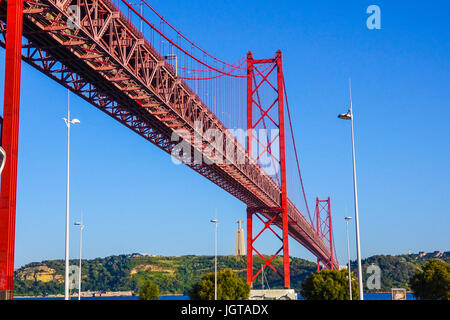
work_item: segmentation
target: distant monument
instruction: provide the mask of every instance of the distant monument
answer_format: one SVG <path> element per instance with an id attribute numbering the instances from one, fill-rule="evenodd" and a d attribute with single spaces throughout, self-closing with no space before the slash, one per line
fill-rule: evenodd
<path id="1" fill-rule="evenodd" d="M 237 221 L 238 225 L 238 228 L 236 232 L 235 245 L 235 256 L 241 256 L 246 254 L 245 250 L 244 239 L 244 232 L 241 226 L 241 223 L 244 222 L 239 220 Z"/>

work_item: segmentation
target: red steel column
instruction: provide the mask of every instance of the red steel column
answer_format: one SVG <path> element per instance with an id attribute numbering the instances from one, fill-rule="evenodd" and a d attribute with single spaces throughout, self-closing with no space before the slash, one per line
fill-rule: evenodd
<path id="1" fill-rule="evenodd" d="M 252 116 L 253 100 L 253 85 L 252 87 L 253 79 L 253 56 L 251 52 L 248 52 L 247 57 L 247 152 L 250 159 L 253 151 L 252 149 L 253 135 L 253 120 Z"/>
<path id="2" fill-rule="evenodd" d="M 248 207 L 247 210 L 247 281 L 250 285 L 252 288 L 253 280 L 253 239 L 252 230 L 253 228 L 252 223 L 253 213 Z"/>
<path id="3" fill-rule="evenodd" d="M 316 217 L 316 228 L 317 234 L 319 238 L 322 238 L 320 234 L 320 222 L 319 224 L 320 218 L 319 201 L 318 197 L 316 197 Z M 320 261 L 318 257 L 317 259 L 317 273 L 321 272 L 320 271 Z"/>
<path id="4" fill-rule="evenodd" d="M 330 253 L 331 265 L 330 267 L 333 271 L 334 267 L 334 263 L 333 248 L 334 245 L 333 240 L 332 226 L 331 211 L 330 201 L 330 198 L 329 196 L 327 202 L 328 206 L 328 210 L 329 228 L 330 246 Z"/>
<path id="5" fill-rule="evenodd" d="M 21 58 L 23 11 L 23 0 L 8 0 L 7 5 L 7 22 L 5 64 L 5 78 L 2 141 L 2 145 L 7 155 L 4 170 L 1 177 L 0 204 L 0 299 L 12 299 L 14 290 L 13 282 L 14 272 L 14 253 L 15 231 L 16 198 L 17 184 L 17 168 L 19 121 L 20 91 Z"/>
<path id="6" fill-rule="evenodd" d="M 252 157 L 252 144 L 253 136 L 252 138 L 253 124 L 252 114 L 253 100 L 253 88 L 252 84 L 253 80 L 253 56 L 251 52 L 248 52 L 247 57 L 247 150 L 248 158 L 251 159 Z M 251 209 L 247 208 L 247 281 L 252 288 L 253 282 L 253 238 L 252 231 L 253 227 L 252 223 L 253 213 Z"/>
<path id="7" fill-rule="evenodd" d="M 283 85 L 282 53 L 278 49 L 277 54 L 277 70 L 278 92 L 279 123 L 280 141 L 280 155 L 281 201 L 282 216 L 283 246 L 284 282 L 285 288 L 290 288 L 290 278 L 289 255 L 289 248 L 288 239 L 289 235 L 288 226 L 287 203 L 286 167 L 285 149 L 286 151 L 285 141 L 284 106 L 283 93 L 284 95 Z"/>

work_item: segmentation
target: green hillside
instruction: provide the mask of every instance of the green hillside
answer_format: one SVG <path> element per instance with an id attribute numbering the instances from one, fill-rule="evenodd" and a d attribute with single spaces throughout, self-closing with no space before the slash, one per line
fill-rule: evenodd
<path id="1" fill-rule="evenodd" d="M 82 291 L 137 291 L 140 285 L 148 279 L 159 286 L 161 294 L 186 294 L 193 284 L 199 281 L 204 274 L 214 271 L 214 256 L 189 256 L 173 257 L 151 256 L 141 256 L 134 255 L 121 255 L 82 261 Z M 64 260 L 49 260 L 38 263 L 30 263 L 15 271 L 15 295 L 39 295 L 62 294 L 64 290 Z M 316 264 L 296 257 L 291 259 L 291 282 L 294 288 L 299 288 L 302 281 L 312 272 L 316 270 Z M 218 269 L 232 268 L 241 278 L 246 279 L 246 257 L 218 256 Z M 266 277 L 271 288 L 282 287 L 281 278 L 273 271 L 268 268 L 265 271 Z M 276 257 L 272 263 L 278 270 L 282 270 L 282 257 Z M 263 263 L 261 257 L 254 257 L 255 266 Z M 255 288 L 260 286 L 260 276 L 255 281 Z M 78 265 L 78 260 L 71 260 L 70 264 Z"/>
<path id="2" fill-rule="evenodd" d="M 186 256 L 174 257 L 152 256 L 141 256 L 136 254 L 105 257 L 82 261 L 82 291 L 136 291 L 145 280 L 149 279 L 159 286 L 161 294 L 186 294 L 193 284 L 199 281 L 203 275 L 214 270 L 214 256 Z M 15 271 L 15 295 L 39 295 L 62 294 L 64 290 L 64 260 L 49 260 L 27 264 Z M 372 263 L 379 265 L 382 271 L 381 278 L 382 287 L 380 291 L 389 291 L 393 287 L 409 288 L 407 284 L 409 277 L 429 259 L 435 255 L 426 255 L 422 257 L 415 255 L 407 255 L 393 256 L 377 255 L 363 260 L 363 271 Z M 316 264 L 300 258 L 291 258 L 291 285 L 296 291 L 300 290 L 302 281 L 310 274 L 316 271 Z M 246 279 L 246 257 L 224 256 L 218 256 L 218 269 L 232 268 L 241 278 Z M 266 267 L 265 272 L 270 288 L 282 288 L 282 279 L 272 270 Z M 282 257 L 276 257 L 272 263 L 276 269 L 282 271 Z M 450 252 L 445 252 L 439 258 L 450 263 Z M 261 276 L 257 277 L 254 283 L 254 289 L 261 288 Z M 258 266 L 263 263 L 261 258 L 254 256 L 254 265 Z M 78 260 L 72 260 L 69 264 L 78 265 Z M 356 270 L 356 264 L 352 263 L 353 272 Z"/>
<path id="3" fill-rule="evenodd" d="M 450 252 L 444 252 L 439 254 L 429 253 L 422 256 L 417 254 L 401 255 L 394 256 L 390 255 L 376 255 L 363 260 L 362 261 L 362 267 L 364 272 L 368 269 L 366 268 L 372 264 L 378 265 L 381 270 L 381 288 L 379 291 L 386 292 L 390 292 L 391 288 L 403 288 L 410 289 L 408 284 L 409 278 L 413 276 L 416 270 L 421 268 L 429 259 L 440 259 L 450 264 Z M 352 271 L 356 271 L 357 267 L 356 262 L 352 262 Z M 369 275 L 365 272 L 363 278 L 365 283 Z M 364 290 L 369 292 L 371 291 L 366 289 Z M 377 290 L 372 290 L 372 292 L 376 292 Z"/>

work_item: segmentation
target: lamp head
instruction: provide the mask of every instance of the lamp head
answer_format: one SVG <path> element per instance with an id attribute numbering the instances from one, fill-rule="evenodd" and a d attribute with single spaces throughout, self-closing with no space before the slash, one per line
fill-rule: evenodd
<path id="1" fill-rule="evenodd" d="M 75 118 L 76 119 L 72 119 L 71 122 L 73 124 L 79 124 L 80 122 L 80 120 Z"/>
<path id="2" fill-rule="evenodd" d="M 338 118 L 345 120 L 351 120 L 352 118 L 352 113 L 350 109 L 349 109 L 347 113 L 343 113 L 338 115 Z"/>
<path id="3" fill-rule="evenodd" d="M 348 221 L 352 219 L 352 217 L 345 217 L 345 221 L 346 220 Z"/>

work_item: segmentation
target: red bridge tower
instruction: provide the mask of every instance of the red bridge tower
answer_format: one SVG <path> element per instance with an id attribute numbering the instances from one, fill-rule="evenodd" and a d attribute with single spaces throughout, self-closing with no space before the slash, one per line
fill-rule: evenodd
<path id="1" fill-rule="evenodd" d="M 334 262 L 335 257 L 334 250 L 334 245 L 332 229 L 331 209 L 330 204 L 330 199 L 329 196 L 327 200 L 320 200 L 316 198 L 315 218 L 316 222 L 316 228 L 317 234 L 325 243 L 328 242 L 330 250 L 330 261 L 324 261 L 317 258 L 317 272 L 324 268 L 335 269 Z"/>
<path id="2" fill-rule="evenodd" d="M 284 89 L 281 51 L 277 51 L 275 58 L 258 60 L 254 59 L 250 51 L 247 56 L 247 151 L 249 158 L 257 162 L 263 155 L 270 158 L 275 168 L 279 168 L 280 175 L 276 174 L 281 192 L 280 207 L 247 208 L 247 281 L 252 285 L 253 281 L 266 266 L 270 267 L 284 279 L 284 288 L 290 288 L 289 254 L 286 176 L 284 105 L 283 95 Z M 282 246 L 270 259 L 266 259 L 253 245 L 263 232 L 269 230 L 282 242 Z M 262 124 L 266 130 L 266 121 L 279 130 L 275 137 L 265 140 L 255 135 L 255 129 Z M 257 273 L 253 275 L 253 255 L 254 251 L 266 263 Z M 283 250 L 283 273 L 280 272 L 271 264 L 272 260 Z M 264 225 L 263 229 L 253 238 L 253 219 L 255 215 Z M 271 147 L 277 139 L 279 144 L 279 153 L 277 156 Z M 271 227 L 275 224 L 282 228 L 282 236 L 278 235 Z M 264 150 L 255 155 L 256 151 L 253 145 L 254 141 Z M 271 94 L 267 95 L 261 91 L 264 86 Z M 257 111 L 255 118 L 253 112 L 254 107 Z"/>

